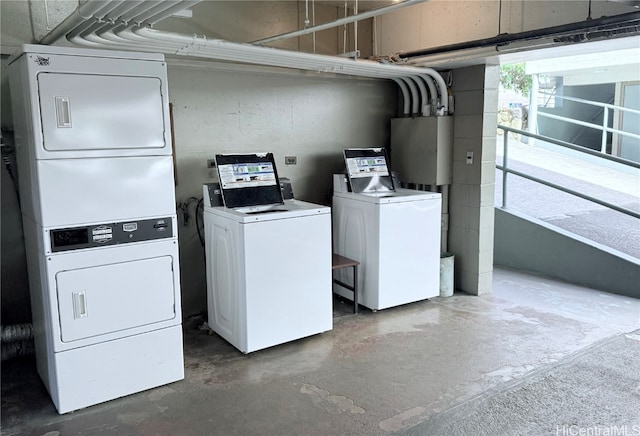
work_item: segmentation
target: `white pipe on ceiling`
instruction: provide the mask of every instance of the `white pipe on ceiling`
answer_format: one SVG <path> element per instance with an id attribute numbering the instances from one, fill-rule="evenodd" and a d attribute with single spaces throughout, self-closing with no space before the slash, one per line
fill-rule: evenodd
<path id="1" fill-rule="evenodd" d="M 65 36 L 68 31 L 85 22 L 92 19 L 94 14 L 98 12 L 110 2 L 108 1 L 91 1 L 82 4 L 49 33 L 38 42 L 47 45 L 52 44 L 61 38 Z"/>
<path id="2" fill-rule="evenodd" d="M 191 36 L 151 29 L 139 25 L 152 25 L 178 11 L 197 4 L 200 0 L 178 1 L 145 1 L 117 17 L 110 17 L 94 29 L 91 25 L 109 13 L 95 16 L 110 3 L 87 2 L 92 4 L 91 15 L 87 15 L 87 9 L 81 9 L 88 4 L 84 3 L 71 15 L 77 17 L 68 21 L 66 30 L 56 27 L 52 33 L 68 35 L 71 42 L 94 47 L 105 46 L 111 48 L 126 48 L 131 50 L 161 52 L 167 54 L 195 56 L 210 59 L 314 71 L 321 73 L 332 73 L 374 78 L 389 79 L 406 78 L 410 76 L 426 76 L 435 79 L 441 99 L 441 106 L 437 108 L 437 114 L 447 114 L 448 110 L 447 88 L 444 80 L 438 72 L 430 68 L 382 64 L 373 61 L 359 60 L 278 49 L 209 38 L 195 35 Z M 418 93 L 412 80 L 407 78 L 407 83 L 413 87 L 414 98 L 416 102 Z M 437 92 L 432 92 L 432 102 L 437 96 Z M 414 113 L 420 113 L 414 103 Z M 86 22 L 92 23 L 88 28 Z M 110 12 L 116 8 L 109 8 Z"/>
<path id="3" fill-rule="evenodd" d="M 396 3 L 392 5 L 368 11 L 322 24 L 296 31 L 286 33 L 250 42 L 252 44 L 265 44 L 271 42 L 294 37 L 302 36 L 307 34 L 337 27 L 362 20 L 391 12 L 398 9 L 429 1 L 430 0 L 405 0 L 404 2 Z"/>

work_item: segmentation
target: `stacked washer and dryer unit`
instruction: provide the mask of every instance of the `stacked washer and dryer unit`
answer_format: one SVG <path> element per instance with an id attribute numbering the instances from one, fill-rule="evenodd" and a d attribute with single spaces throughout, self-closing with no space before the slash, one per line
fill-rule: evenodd
<path id="1" fill-rule="evenodd" d="M 172 152 L 168 106 L 166 66 L 162 55 L 40 46 L 26 46 L 9 62 L 24 232 L 26 245 L 38 371 L 46 386 L 59 413 L 72 411 L 184 378 L 177 233 Z"/>

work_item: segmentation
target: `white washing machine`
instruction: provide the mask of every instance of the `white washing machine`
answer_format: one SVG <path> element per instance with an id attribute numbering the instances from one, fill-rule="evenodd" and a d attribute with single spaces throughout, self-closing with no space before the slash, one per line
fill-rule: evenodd
<path id="1" fill-rule="evenodd" d="M 331 220 L 330 208 L 297 200 L 286 200 L 272 211 L 263 213 L 248 213 L 221 206 L 204 208 L 204 215 L 208 313 L 208 323 L 213 330 L 243 353 L 247 353 L 324 332 L 332 329 Z"/>
<path id="2" fill-rule="evenodd" d="M 441 203 L 441 194 L 397 188 L 395 192 L 379 196 L 365 193 L 333 192 L 333 240 L 335 253 L 361 262 L 358 281 L 359 303 L 373 310 L 378 310 L 439 296 Z M 351 270 L 337 271 L 345 282 L 352 283 Z M 352 294 L 335 285 L 333 291 L 346 298 L 352 299 Z"/>
<path id="3" fill-rule="evenodd" d="M 378 310 L 439 296 L 441 211 L 441 194 L 396 188 L 388 164 L 386 150 L 379 148 L 363 148 L 358 149 L 346 149 L 344 153 L 347 175 L 334 174 L 333 217 L 333 250 L 338 254 L 359 261 L 361 265 L 358 279 L 359 303 L 373 310 Z M 352 271 L 337 271 L 337 279 L 347 283 L 353 283 Z M 351 293 L 334 284 L 334 292 L 346 298 L 352 299 Z"/>
<path id="4" fill-rule="evenodd" d="M 28 45 L 10 60 L 10 79 L 19 172 L 20 195 L 27 259 L 38 371 L 59 413 L 72 411 L 184 378 L 178 252 L 173 169 L 168 105 L 166 66 L 162 55 Z"/>

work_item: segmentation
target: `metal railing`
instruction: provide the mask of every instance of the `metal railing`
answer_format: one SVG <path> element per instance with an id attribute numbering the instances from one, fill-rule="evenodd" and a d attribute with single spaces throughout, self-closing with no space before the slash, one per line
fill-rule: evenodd
<path id="1" fill-rule="evenodd" d="M 613 113 L 616 111 L 640 115 L 640 110 L 633 109 L 606 103 L 599 102 L 573 97 L 569 97 L 546 93 L 540 93 L 544 95 L 562 99 L 603 108 L 603 121 L 601 125 L 596 124 L 558 115 L 543 112 L 538 109 L 537 116 L 540 116 L 590 128 L 596 129 L 601 131 L 601 145 L 600 152 L 606 155 L 607 137 L 608 133 L 612 133 L 640 140 L 640 135 L 625 131 L 613 128 L 608 126 L 609 122 L 609 110 Z"/>
<path id="2" fill-rule="evenodd" d="M 640 170 L 640 163 L 614 156 L 607 155 L 597 151 L 578 146 L 551 138 L 531 133 L 518 129 L 498 124 L 497 128 L 504 131 L 503 154 L 503 165 L 496 164 L 496 168 L 502 171 L 502 208 L 507 208 L 507 186 L 508 174 L 513 174 L 524 178 L 581 198 L 622 213 L 636 218 L 640 220 L 640 213 L 634 211 L 585 194 L 525 173 L 509 168 L 508 157 L 508 134 L 509 132 L 537 139 L 591 155 L 597 156 L 603 159 L 623 164 Z"/>

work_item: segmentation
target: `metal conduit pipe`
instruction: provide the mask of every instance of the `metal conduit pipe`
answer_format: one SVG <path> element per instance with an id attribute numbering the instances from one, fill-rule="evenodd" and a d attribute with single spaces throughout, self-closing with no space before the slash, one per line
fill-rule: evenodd
<path id="1" fill-rule="evenodd" d="M 120 19 L 121 16 L 127 12 L 131 11 L 133 9 L 144 2 L 144 0 L 126 0 L 112 11 L 105 16 L 105 20 L 115 20 Z"/>
<path id="2" fill-rule="evenodd" d="M 116 21 L 121 20 L 124 14 L 136 10 L 132 16 L 137 15 L 142 4 L 147 3 L 147 8 L 149 3 L 157 4 L 161 4 L 163 0 L 157 0 L 152 2 L 148 1 L 135 1 L 113 0 L 109 2 L 101 2 L 106 4 L 100 9 L 94 12 L 91 16 L 85 17 L 84 21 L 68 29 L 65 35 L 67 40 L 78 43 L 78 35 L 84 38 L 93 34 L 106 27 L 114 25 Z"/>
<path id="3" fill-rule="evenodd" d="M 387 79 L 426 75 L 433 77 L 437 84 L 441 95 L 447 95 L 446 84 L 438 72 L 430 68 L 392 65 L 360 60 L 358 61 L 332 56 L 304 53 L 237 43 L 203 37 L 182 35 L 134 26 L 126 22 L 117 24 L 109 22 L 96 33 L 85 36 L 76 35 L 71 41 L 87 45 L 98 46 L 102 44 L 111 47 L 118 45 L 139 50 L 150 50 L 170 54 L 187 55 L 195 55 L 203 58 L 315 71 Z M 84 9 L 85 15 L 73 14 L 77 18 L 69 21 L 63 34 L 67 33 L 86 21 L 93 18 Z M 167 3 L 168 7 L 164 12 L 183 9 L 198 1 L 180 3 Z M 144 6 L 139 5 L 135 8 L 138 13 L 130 18 L 133 20 L 149 10 L 148 5 L 156 6 L 158 2 L 145 2 Z M 150 17 L 154 22 L 164 17 L 163 12 L 158 12 Z M 447 112 L 448 99 L 442 99 L 440 108 Z M 97 12 L 109 3 L 100 3 L 99 9 L 95 4 L 93 11 Z M 54 31 L 62 32 L 60 25 Z M 78 8 L 77 13 L 87 3 Z"/>
<path id="4" fill-rule="evenodd" d="M 67 40 L 73 40 L 77 35 L 82 35 L 82 37 L 86 37 L 92 34 L 96 34 L 107 27 L 112 26 L 118 21 L 129 19 L 125 18 L 128 14 L 145 2 L 144 0 L 128 0 L 110 12 L 104 17 L 103 21 L 99 20 L 97 23 L 90 27 L 83 29 L 83 25 L 77 27 L 67 34 Z M 135 16 L 132 13 L 128 18 Z"/>
<path id="5" fill-rule="evenodd" d="M 172 46 L 178 49 L 168 52 L 176 54 L 195 53 L 202 54 L 203 49 L 208 46 L 210 46 L 212 41 L 220 43 L 225 43 L 234 45 L 247 47 L 247 45 L 230 43 L 218 40 L 210 40 L 197 37 L 191 37 L 189 42 L 186 47 L 183 40 L 181 47 Z M 122 36 L 125 33 L 119 32 L 120 36 L 119 38 L 112 37 L 108 38 L 112 41 L 107 42 L 106 35 L 109 35 L 110 31 L 118 27 L 122 29 L 122 23 L 116 26 L 112 26 L 108 23 L 106 32 L 99 32 L 103 37 L 98 39 L 86 37 L 82 39 L 85 39 L 84 46 L 88 42 L 92 45 L 103 43 L 111 45 L 110 43 L 115 43 L 120 44 L 124 42 Z M 125 43 L 128 47 L 140 49 L 141 47 L 139 43 L 144 42 L 147 47 L 158 51 L 167 52 L 167 41 L 158 41 L 154 38 L 150 40 L 146 34 L 142 39 L 138 39 L 134 41 L 137 44 L 133 47 Z M 301 68 L 297 60 L 291 64 L 283 65 L 283 61 L 275 62 L 272 60 L 268 62 L 249 62 L 252 63 L 280 66 L 284 66 L 292 68 Z M 388 74 L 378 75 L 366 73 L 355 74 L 360 75 L 385 78 L 389 78 Z M 333 67 L 321 69 L 323 71 L 340 73 L 339 68 Z M 402 73 L 409 72 L 405 67 L 395 67 L 401 69 Z M 422 73 L 430 69 L 414 68 Z M 129 33 L 126 39 L 131 41 L 133 35 Z M 242 62 L 246 62 L 246 58 L 242 59 L 230 59 Z M 161 13 L 154 18 L 159 20 L 159 19 L 163 18 Z M 137 31 L 148 30 L 150 29 L 135 29 L 134 33 Z M 328 58 L 333 60 L 333 57 L 327 56 L 322 56 L 320 57 Z M 317 67 L 310 68 L 306 66 L 306 69 L 311 69 L 318 70 Z M 84 42 L 74 39 L 74 42 L 82 43 Z M 215 56 L 207 55 L 208 58 L 216 58 Z M 354 74 L 351 72 L 346 72 L 343 74 Z M 175 8 L 180 8 L 180 5 L 175 5 Z M 189 2 L 189 4 L 194 4 L 198 2 Z M 122 30 L 129 30 L 128 27 Z M 167 32 L 158 32 L 162 34 Z M 274 50 L 278 49 L 270 49 Z M 319 55 L 311 55 L 315 56 Z"/>
<path id="6" fill-rule="evenodd" d="M 411 76 L 411 78 L 417 85 L 420 91 L 420 100 L 421 104 L 419 108 L 419 112 L 421 116 L 428 116 L 430 108 L 429 105 L 429 100 L 425 83 L 420 76 Z"/>
<path id="7" fill-rule="evenodd" d="M 77 43 L 86 45 L 88 41 L 90 45 L 101 44 L 106 44 L 135 49 L 141 47 L 130 44 L 128 40 L 115 35 L 116 30 L 124 30 L 134 23 L 148 23 L 152 25 L 157 22 L 172 15 L 176 12 L 199 3 L 197 0 L 180 0 L 164 1 L 160 0 L 158 1 L 136 1 L 118 17 L 111 17 L 110 22 L 104 23 L 92 33 L 84 32 L 79 33 L 73 32 L 69 34 L 71 41 Z M 141 42 L 145 42 L 144 38 L 136 37 Z M 74 37 L 80 35 L 80 40 Z M 156 47 L 158 50 L 162 47 Z"/>
<path id="8" fill-rule="evenodd" d="M 163 0 L 157 0 L 153 1 L 145 0 L 140 2 L 135 6 L 122 14 L 118 19 L 120 21 L 127 25 L 135 23 L 138 16 L 148 10 L 155 5 L 162 3 Z"/>
<path id="9" fill-rule="evenodd" d="M 407 86 L 404 81 L 401 80 L 396 78 L 394 78 L 390 79 L 397 83 L 401 90 L 403 97 L 403 115 L 408 116 L 410 115 L 410 103 L 411 105 L 409 94 L 409 90 Z"/>
<path id="10" fill-rule="evenodd" d="M 315 32 L 333 28 L 391 12 L 398 9 L 429 1 L 430 0 L 406 0 L 406 1 L 388 6 L 379 8 L 369 11 L 343 18 L 319 25 L 310 27 L 297 31 L 290 32 L 250 42 L 252 44 L 263 44 L 284 39 L 301 36 Z"/>
<path id="11" fill-rule="evenodd" d="M 434 78 L 437 84 L 441 95 L 447 95 L 447 88 L 443 78 L 437 71 L 426 67 L 412 67 L 393 65 L 361 60 L 356 61 L 339 57 L 298 52 L 231 42 L 217 39 L 209 39 L 205 37 L 189 36 L 143 28 L 133 28 L 132 32 L 156 42 L 183 44 L 182 48 L 172 54 L 182 54 L 186 53 L 200 55 L 208 58 L 254 64 L 284 67 L 322 72 L 388 79 L 404 77 L 414 75 L 428 75 Z M 438 109 L 443 109 L 446 114 L 449 106 L 447 99 L 443 99 Z"/>
<path id="12" fill-rule="evenodd" d="M 98 12 L 110 2 L 104 1 L 94 1 L 83 3 L 73 12 L 37 43 L 47 45 L 55 43 L 59 39 L 63 37 L 71 30 L 82 23 L 92 18 L 93 14 Z"/>
<path id="13" fill-rule="evenodd" d="M 99 16 L 93 15 L 97 22 L 88 27 L 81 25 L 77 27 L 67 34 L 67 39 L 75 43 L 79 43 L 85 45 L 98 46 L 104 43 L 104 40 L 98 36 L 99 32 L 105 32 L 112 28 L 120 26 L 125 27 L 130 20 L 135 20 L 143 14 L 152 9 L 163 5 L 163 0 L 158 0 L 150 1 L 140 1 L 130 2 L 130 7 L 123 10 L 120 15 L 116 16 L 114 8 L 107 16 L 109 21 L 101 20 Z"/>
<path id="14" fill-rule="evenodd" d="M 67 39 L 72 38 L 80 34 L 89 35 L 97 31 L 101 28 L 109 24 L 109 21 L 113 20 L 113 18 L 118 16 L 113 12 L 124 5 L 126 7 L 127 2 L 123 0 L 118 1 L 113 1 L 100 10 L 100 11 L 93 14 L 92 18 L 77 26 L 66 35 Z"/>
<path id="15" fill-rule="evenodd" d="M 201 0 L 181 0 L 175 5 L 153 16 L 146 19 L 144 24 L 148 24 L 151 28 L 152 27 L 159 22 L 175 14 L 175 13 L 193 6 L 201 2 Z"/>
<path id="16" fill-rule="evenodd" d="M 159 4 L 148 9 L 132 19 L 136 24 L 140 25 L 144 25 L 147 20 L 157 15 L 162 13 L 167 10 L 172 8 L 177 5 L 179 6 L 179 10 L 185 9 L 185 6 L 182 6 L 182 0 L 165 0 Z"/>
<path id="17" fill-rule="evenodd" d="M 430 115 L 434 114 L 437 108 L 438 102 L 438 93 L 434 79 L 430 76 L 424 74 L 420 76 L 424 81 L 429 89 L 430 101 L 429 103 L 430 107 Z"/>
<path id="18" fill-rule="evenodd" d="M 402 77 L 401 78 L 408 86 L 410 90 L 411 100 L 412 104 L 411 105 L 411 115 L 414 115 L 420 113 L 420 100 L 418 96 L 418 91 L 417 87 L 415 83 L 410 76 Z"/>

